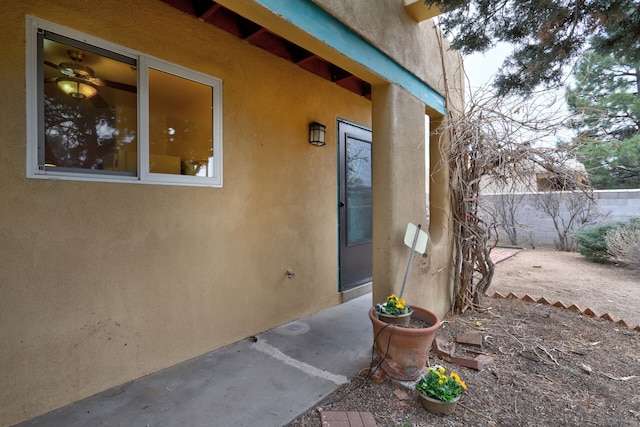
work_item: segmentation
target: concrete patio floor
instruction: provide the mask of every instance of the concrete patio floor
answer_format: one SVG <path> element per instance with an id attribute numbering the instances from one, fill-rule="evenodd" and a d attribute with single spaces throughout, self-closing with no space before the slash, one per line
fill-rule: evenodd
<path id="1" fill-rule="evenodd" d="M 244 340 L 82 400 L 17 425 L 21 427 L 32 426 L 63 427 L 110 426 L 260 426 L 264 427 L 285 425 L 312 407 L 371 363 L 372 329 L 367 313 L 372 304 L 370 293 L 258 335 L 255 340 Z M 492 251 L 492 258 L 496 263 L 516 254 L 520 250 L 512 248 L 497 248 Z"/>
<path id="2" fill-rule="evenodd" d="M 258 335 L 255 342 L 250 338 L 85 399 L 22 423 L 17 426 L 77 427 L 96 426 L 172 426 L 194 427 L 199 426 L 283 426 L 313 406 L 370 364 L 373 338 L 371 324 L 367 313 L 372 304 L 370 293 L 340 305 L 322 311 Z"/>

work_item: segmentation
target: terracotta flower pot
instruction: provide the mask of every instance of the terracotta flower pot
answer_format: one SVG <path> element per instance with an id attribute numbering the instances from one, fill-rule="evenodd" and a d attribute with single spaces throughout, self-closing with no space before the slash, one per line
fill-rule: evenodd
<path id="1" fill-rule="evenodd" d="M 432 326 L 425 328 L 407 328 L 395 326 L 382 321 L 377 318 L 374 307 L 369 310 L 369 317 L 373 326 L 375 356 L 382 361 L 381 366 L 385 373 L 395 379 L 409 381 L 417 379 L 426 365 L 431 345 L 440 326 L 440 319 L 436 314 L 421 308 L 412 306 L 413 312 L 412 316 L 424 320 Z"/>
<path id="2" fill-rule="evenodd" d="M 450 402 L 446 402 L 429 397 L 422 392 L 418 392 L 421 402 L 425 409 L 432 413 L 437 414 L 441 414 L 448 415 L 454 412 L 456 408 L 460 396 L 457 397 Z"/>

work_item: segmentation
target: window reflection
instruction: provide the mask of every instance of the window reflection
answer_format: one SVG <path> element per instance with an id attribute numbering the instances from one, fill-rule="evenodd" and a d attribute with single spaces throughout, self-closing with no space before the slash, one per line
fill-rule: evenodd
<path id="1" fill-rule="evenodd" d="M 149 73 L 149 167 L 151 173 L 177 174 L 208 177 L 213 176 L 213 122 L 212 118 L 213 100 L 213 87 L 165 72 L 150 68 Z"/>
<path id="2" fill-rule="evenodd" d="M 135 59 L 110 57 L 93 52 L 91 47 L 80 42 L 69 44 L 61 41 L 65 38 L 49 32 L 41 39 L 42 61 L 44 122 L 44 142 L 39 149 L 39 163 L 43 169 L 54 168 L 64 170 L 102 171 L 101 173 L 124 173 L 133 175 L 137 174 L 137 96 Z"/>
<path id="3" fill-rule="evenodd" d="M 372 240 L 372 191 L 371 168 L 371 144 L 366 141 L 360 140 L 347 136 L 346 143 L 346 175 L 347 180 L 346 184 L 347 208 L 347 244 L 353 244 Z"/>

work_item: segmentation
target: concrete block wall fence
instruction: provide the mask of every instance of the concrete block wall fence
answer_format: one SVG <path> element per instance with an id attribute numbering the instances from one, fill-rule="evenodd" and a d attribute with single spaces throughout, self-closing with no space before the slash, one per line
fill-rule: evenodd
<path id="1" fill-rule="evenodd" d="M 518 245 L 530 246 L 553 245 L 558 238 L 552 220 L 549 216 L 535 208 L 534 202 L 540 193 L 524 193 L 521 201 L 518 205 L 516 216 Z M 610 220 L 625 220 L 635 217 L 640 217 L 640 188 L 631 190 L 598 190 L 593 192 L 596 199 L 598 212 Z M 499 229 L 500 244 L 512 244 L 504 230 Z M 489 194 L 481 196 L 486 199 L 499 198 L 500 194 Z"/>

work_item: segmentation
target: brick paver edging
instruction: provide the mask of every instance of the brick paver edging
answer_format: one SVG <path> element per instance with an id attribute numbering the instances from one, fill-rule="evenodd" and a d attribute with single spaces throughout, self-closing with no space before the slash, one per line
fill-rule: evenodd
<path id="1" fill-rule="evenodd" d="M 493 298 L 512 299 L 518 299 L 527 302 L 542 304 L 565 309 L 568 309 L 587 316 L 611 321 L 626 328 L 632 329 L 640 333 L 640 325 L 638 325 L 633 328 L 626 322 L 622 319 L 617 321 L 607 313 L 599 316 L 599 315 L 589 308 L 582 310 L 574 304 L 570 305 L 567 305 L 559 301 L 552 303 L 542 297 L 537 300 L 527 294 L 526 294 L 521 298 L 513 293 L 510 293 L 506 296 L 496 292 L 492 295 L 486 295 Z"/>
<path id="2" fill-rule="evenodd" d="M 373 416 L 371 412 L 362 412 L 350 411 L 346 412 L 338 411 L 320 411 L 322 427 L 377 427 Z"/>

